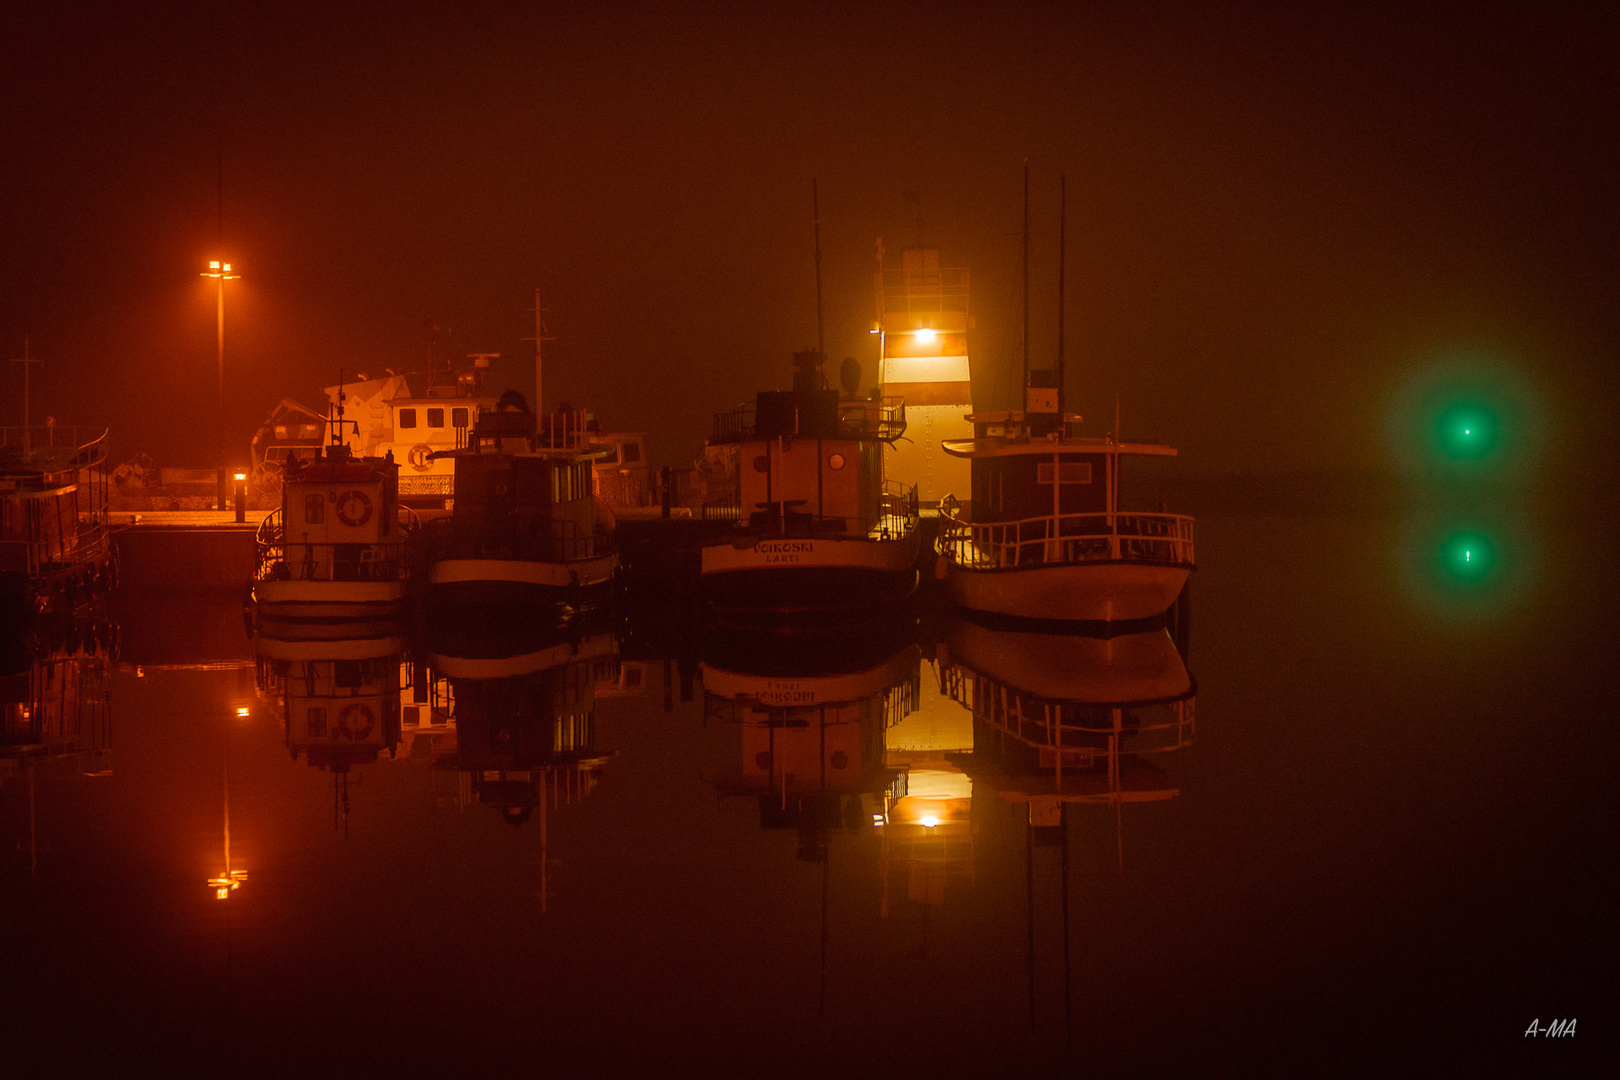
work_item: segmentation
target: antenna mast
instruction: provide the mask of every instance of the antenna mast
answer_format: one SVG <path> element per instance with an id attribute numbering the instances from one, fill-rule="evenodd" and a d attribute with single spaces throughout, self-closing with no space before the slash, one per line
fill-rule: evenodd
<path id="1" fill-rule="evenodd" d="M 814 240 L 816 287 L 817 335 L 817 351 L 825 356 L 824 340 L 822 288 L 818 180 L 812 177 Z"/>
<path id="2" fill-rule="evenodd" d="M 23 436 L 25 449 L 30 448 L 30 365 L 42 363 L 42 359 L 31 357 L 29 345 L 29 338 L 25 334 L 25 343 L 24 356 L 20 358 L 13 358 L 11 362 L 22 364 L 24 385 L 23 392 Z"/>
<path id="3" fill-rule="evenodd" d="M 1065 271 L 1066 249 L 1066 177 L 1060 174 L 1060 220 L 1059 243 L 1058 310 L 1057 335 L 1057 400 L 1060 432 L 1067 431 L 1064 426 L 1065 404 L 1065 363 L 1064 342 L 1065 320 Z"/>
<path id="4" fill-rule="evenodd" d="M 533 341 L 535 346 L 535 395 L 533 405 L 533 411 L 536 416 L 542 415 L 542 342 L 553 341 L 555 337 L 547 336 L 544 316 L 550 309 L 543 309 L 540 304 L 540 290 L 536 287 L 533 311 L 535 316 L 535 333 L 533 337 L 521 339 L 527 341 Z"/>
<path id="5" fill-rule="evenodd" d="M 1027 413 L 1028 409 L 1030 315 L 1029 303 L 1030 273 L 1029 188 L 1029 165 L 1027 157 L 1024 161 L 1023 192 L 1022 264 L 1023 286 L 1022 337 L 1022 383 L 1024 399 L 1020 408 Z"/>

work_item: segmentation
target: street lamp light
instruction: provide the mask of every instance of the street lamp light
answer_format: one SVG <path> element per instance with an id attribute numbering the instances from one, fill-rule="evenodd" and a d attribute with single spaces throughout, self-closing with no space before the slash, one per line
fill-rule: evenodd
<path id="1" fill-rule="evenodd" d="M 224 405 L 224 281 L 238 279 L 240 275 L 232 272 L 232 264 L 216 260 L 209 263 L 209 269 L 200 275 L 218 280 L 217 327 L 217 456 L 217 510 L 226 510 L 227 490 Z"/>

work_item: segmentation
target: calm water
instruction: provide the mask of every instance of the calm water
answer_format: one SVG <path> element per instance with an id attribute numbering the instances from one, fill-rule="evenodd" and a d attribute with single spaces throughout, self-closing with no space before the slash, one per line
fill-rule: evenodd
<path id="1" fill-rule="evenodd" d="M 395 645 L 386 627 L 332 646 L 251 641 L 233 600 L 154 603 L 125 610 L 109 660 L 61 664 L 51 683 L 61 702 L 106 700 L 109 752 L 68 755 L 1 773 L 7 1037 L 0 1054 L 22 1074 L 134 1071 L 147 1060 L 179 1073 L 522 1075 L 668 1073 L 698 1065 L 722 1075 L 1159 1075 L 1190 1066 L 1267 1074 L 1571 1074 L 1610 1054 L 1616 1014 L 1612 646 L 1618 637 L 1604 551 L 1556 522 L 1522 521 L 1498 537 L 1490 581 L 1446 588 L 1426 570 L 1438 533 L 1421 519 L 1204 516 L 1188 664 L 1149 647 L 1133 661 L 1058 641 L 1044 696 L 1094 701 L 1162 691 L 1190 669 L 1196 702 L 1122 709 L 1124 757 L 1101 735 L 1073 740 L 1061 816 L 997 729 L 993 701 L 1017 700 L 1031 643 L 931 617 L 922 629 L 815 647 L 711 636 L 647 609 L 620 625 L 506 641 L 485 629 Z M 1525 1038 L 1535 1020 L 1577 1019 L 1574 1038 Z M 228 788 L 229 868 L 245 875 L 224 901 L 207 881 L 225 874 Z M 1068 706 L 1074 723 L 1112 724 L 1111 709 Z M 386 714 L 405 716 L 392 757 Z M 28 696 L 15 674 L 6 701 Z"/>

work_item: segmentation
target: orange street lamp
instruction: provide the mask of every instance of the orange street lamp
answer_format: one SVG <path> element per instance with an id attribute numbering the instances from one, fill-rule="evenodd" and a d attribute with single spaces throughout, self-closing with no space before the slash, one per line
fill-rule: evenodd
<path id="1" fill-rule="evenodd" d="M 217 417 L 217 510 L 226 510 L 227 493 L 224 403 L 224 281 L 241 278 L 239 274 L 233 273 L 231 263 L 216 260 L 209 263 L 209 269 L 200 275 L 218 280 L 217 325 L 217 378 L 218 388 Z"/>

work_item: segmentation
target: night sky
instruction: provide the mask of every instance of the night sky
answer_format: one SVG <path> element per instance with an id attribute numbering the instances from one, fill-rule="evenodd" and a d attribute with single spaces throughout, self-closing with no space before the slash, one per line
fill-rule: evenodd
<path id="1" fill-rule="evenodd" d="M 426 319 L 451 327 L 456 352 L 501 352 L 489 386 L 532 390 L 532 290 L 551 310 L 546 403 L 587 404 L 607 428 L 649 431 L 656 463 L 690 463 L 715 412 L 788 379 L 788 352 L 816 341 L 810 181 L 820 180 L 827 353 L 874 368 L 871 269 L 878 235 L 892 254 L 921 237 L 973 272 L 976 406 L 1010 406 L 1018 378 L 1020 168 L 1030 161 L 1034 223 L 1033 364 L 1049 365 L 1055 352 L 1058 175 L 1068 176 L 1070 401 L 1106 429 L 1120 392 L 1127 435 L 1175 442 L 1186 476 L 1388 469 L 1387 416 L 1403 390 L 1449 364 L 1499 374 L 1535 418 L 1547 459 L 1610 456 L 1599 435 L 1616 387 L 1615 22 L 1592 5 L 1326 12 L 1257 5 L 1010 6 L 1005 4 L 383 5 L 332 10 L 209 5 L 163 12 L 64 3 L 0 17 L 0 345 L 43 355 L 34 415 L 113 428 L 115 460 L 146 450 L 165 464 L 207 464 L 214 389 L 214 291 L 197 273 L 216 256 L 242 270 L 227 299 L 228 422 L 239 446 L 281 396 L 315 405 L 337 374 L 420 368 Z M 6 364 L 4 423 L 20 423 L 20 366 Z M 223 244 L 219 239 L 215 161 L 223 155 Z"/>

